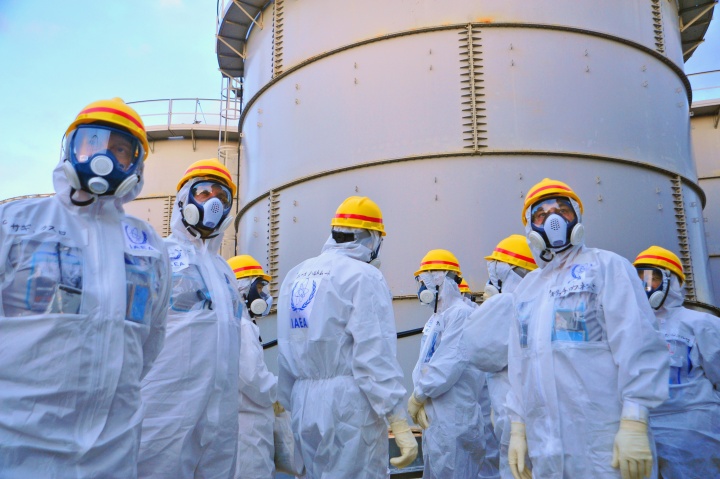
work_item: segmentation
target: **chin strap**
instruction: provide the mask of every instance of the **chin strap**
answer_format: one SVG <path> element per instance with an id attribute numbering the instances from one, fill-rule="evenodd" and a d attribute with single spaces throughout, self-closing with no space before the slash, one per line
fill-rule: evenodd
<path id="1" fill-rule="evenodd" d="M 71 189 L 69 197 L 70 201 L 76 206 L 84 207 L 89 205 L 96 201 L 97 197 L 96 195 L 91 195 L 91 197 L 89 200 L 81 201 L 74 199 L 73 197 L 76 192 L 79 192 L 73 187 L 71 187 Z"/>
<path id="2" fill-rule="evenodd" d="M 540 254 L 540 259 L 541 259 L 547 263 L 549 263 L 554 258 L 554 254 L 549 248 L 545 248 Z"/>
<path id="3" fill-rule="evenodd" d="M 190 225 L 183 219 L 182 222 L 188 232 L 196 239 L 204 239 L 201 233 L 197 229 Z"/>

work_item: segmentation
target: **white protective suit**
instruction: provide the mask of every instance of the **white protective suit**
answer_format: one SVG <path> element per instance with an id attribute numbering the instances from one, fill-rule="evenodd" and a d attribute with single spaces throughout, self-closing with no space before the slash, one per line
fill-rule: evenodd
<path id="1" fill-rule="evenodd" d="M 466 305 L 453 279 L 445 278 L 440 286 L 437 312 L 431 316 L 423 329 L 419 357 L 413 372 L 414 395 L 417 400 L 425 402 L 425 408 L 430 424 L 423 434 L 424 479 L 474 478 L 478 476 L 485 452 L 484 421 L 480 403 L 480 395 L 485 379 L 484 373 L 469 363 L 463 339 L 465 320 L 476 309 Z M 420 275 L 441 275 L 446 272 L 428 272 Z M 434 290 L 434 285 L 426 285 L 430 291 Z"/>
<path id="2" fill-rule="evenodd" d="M 480 395 L 480 404 L 483 414 L 485 446 L 485 456 L 480 468 L 477 479 L 497 479 L 501 476 L 499 470 L 500 464 L 500 448 L 499 442 L 495 435 L 492 420 L 492 406 L 488 381 L 490 375 L 486 373 L 484 383 Z"/>
<path id="3" fill-rule="evenodd" d="M 123 204 L 135 198 L 142 189 L 142 181 L 125 197 L 100 197 L 88 206 L 78 207 L 69 200 L 70 187 L 60 164 L 53 170 L 55 197 L 15 201 L 0 206 L 0 283 L 3 297 L 0 312 L 0 478 L 135 478 L 142 412 L 140 382 L 162 348 L 169 291 L 167 254 L 162 240 L 146 222 L 124 214 Z"/>
<path id="4" fill-rule="evenodd" d="M 330 236 L 318 257 L 308 259 L 290 271 L 283 282 L 278 301 L 279 387 L 279 400 L 284 407 L 291 410 L 293 431 L 307 470 L 307 479 L 334 478 L 374 479 L 388 477 L 388 432 L 386 419 L 406 417 L 402 371 L 396 358 L 397 339 L 390 291 L 381 272 L 369 263 L 372 250 L 356 242 L 337 244 Z"/>
<path id="5" fill-rule="evenodd" d="M 508 465 L 508 449 L 510 438 L 510 427 L 505 404 L 510 385 L 508 374 L 508 341 L 511 327 L 513 326 L 514 308 L 513 293 L 522 279 L 509 264 L 498 261 L 496 265 L 488 268 L 491 278 L 496 285 L 500 279 L 502 286 L 501 293 L 489 297 L 466 320 L 466 334 L 464 341 L 471 364 L 487 373 L 487 383 L 494 416 L 494 434 L 499 443 L 499 474 L 502 479 L 514 479 Z M 531 468 L 530 461 L 526 461 Z"/>
<path id="6" fill-rule="evenodd" d="M 511 421 L 525 423 L 529 455 L 532 460 L 534 477 L 549 479 L 592 477 L 596 479 L 620 478 L 620 470 L 611 467 L 614 440 L 619 428 L 620 418 L 641 418 L 667 398 L 668 359 L 665 345 L 658 332 L 656 321 L 635 270 L 627 260 L 611 252 L 577 245 L 555 255 L 554 259 L 527 275 L 514 293 L 515 315 L 509 345 L 509 375 L 512 388 L 506 401 Z"/>
<path id="7" fill-rule="evenodd" d="M 655 312 L 670 353 L 670 398 L 650 412 L 650 423 L 656 442 L 660 474 L 665 479 L 720 478 L 720 318 L 682 307 L 684 295 L 677 278 L 673 274 L 665 303 Z"/>
<path id="8" fill-rule="evenodd" d="M 236 287 L 236 278 L 228 264 L 218 253 L 222 239 L 222 234 L 206 241 L 192 237 L 183 224 L 177 201 L 187 202 L 190 185 L 202 179 L 191 179 L 182 187 L 177 196 L 171 219 L 172 233 L 166 240 L 172 271 L 173 287 L 168 314 L 165 346 L 151 371 L 142 382 L 142 395 L 147 408 L 143 423 L 138 476 L 155 479 L 212 478 L 232 478 L 235 472 L 238 426 L 238 377 L 241 300 Z"/>
<path id="9" fill-rule="evenodd" d="M 274 423 L 273 403 L 277 400 L 277 377 L 269 372 L 264 361 L 263 349 L 259 339 L 260 335 L 259 329 L 250 317 L 247 308 L 243 304 L 242 311 L 240 342 L 239 380 L 238 451 L 235 479 L 272 479 L 275 475 L 273 427 Z M 237 280 L 241 296 L 249 289 L 253 277 Z"/>

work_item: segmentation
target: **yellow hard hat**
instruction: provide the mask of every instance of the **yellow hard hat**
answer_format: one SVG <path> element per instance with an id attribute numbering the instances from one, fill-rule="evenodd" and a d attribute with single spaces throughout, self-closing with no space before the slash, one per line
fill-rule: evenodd
<path id="1" fill-rule="evenodd" d="M 141 118 L 135 110 L 130 107 L 120 98 L 113 98 L 108 100 L 99 100 L 88 105 L 79 113 L 74 121 L 67 129 L 65 133 L 66 136 L 79 125 L 99 122 L 103 122 L 124 129 L 128 131 L 141 142 L 144 150 L 144 155 L 143 160 L 147 158 L 149 151 L 149 147 L 145 127 Z"/>
<path id="2" fill-rule="evenodd" d="M 554 197 L 558 196 L 571 198 L 578 203 L 581 215 L 583 211 L 583 206 L 581 201 L 575 192 L 566 184 L 560 181 L 546 178 L 530 188 L 525 198 L 524 205 L 522 211 L 522 219 L 523 225 L 527 225 L 526 213 L 527 209 L 543 198 L 548 197 Z"/>
<path id="3" fill-rule="evenodd" d="M 331 226 L 335 226 L 365 229 L 379 231 L 383 237 L 386 235 L 382 218 L 382 212 L 375 202 L 366 197 L 352 196 L 346 199 L 338 208 L 331 222 Z"/>
<path id="4" fill-rule="evenodd" d="M 458 260 L 450 251 L 442 249 L 436 249 L 428 252 L 423 258 L 420 265 L 420 269 L 414 273 L 415 278 L 421 273 L 427 271 L 433 271 L 437 270 L 452 271 L 462 276 Z"/>
<path id="5" fill-rule="evenodd" d="M 216 158 L 200 160 L 190 165 L 184 174 L 177 186 L 178 192 L 186 182 L 193 178 L 202 177 L 212 177 L 226 184 L 231 190 L 233 197 L 236 197 L 237 188 L 232 179 L 230 171 Z"/>
<path id="6" fill-rule="evenodd" d="M 460 293 L 471 293 L 470 288 L 468 284 L 465 279 L 462 279 L 461 283 L 459 285 L 459 289 Z"/>
<path id="7" fill-rule="evenodd" d="M 236 279 L 242 279 L 240 278 L 259 276 L 268 282 L 272 281 L 272 277 L 266 274 L 265 273 L 261 265 L 251 255 L 239 255 L 226 260 L 235 274 Z"/>
<path id="8" fill-rule="evenodd" d="M 668 250 L 658 246 L 652 246 L 647 249 L 638 254 L 638 255 L 633 263 L 634 266 L 646 266 L 657 267 L 667 269 L 674 273 L 679 279 L 681 284 L 685 281 L 685 277 L 680 259 L 675 254 Z"/>
<path id="9" fill-rule="evenodd" d="M 514 234 L 500 241 L 493 251 L 491 255 L 484 257 L 487 261 L 495 260 L 503 262 L 526 269 L 530 271 L 537 269 L 537 265 L 534 259 L 526 238 L 522 235 Z"/>

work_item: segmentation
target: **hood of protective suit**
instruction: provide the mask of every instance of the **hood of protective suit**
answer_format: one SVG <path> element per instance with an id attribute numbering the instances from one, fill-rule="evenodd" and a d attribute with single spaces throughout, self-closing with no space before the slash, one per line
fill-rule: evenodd
<path id="1" fill-rule="evenodd" d="M 491 282 L 495 285 L 501 284 L 502 288 L 501 293 L 512 293 L 517 287 L 523 278 L 513 270 L 513 266 L 502 261 L 493 260 L 488 262 L 488 271 Z"/>
<path id="2" fill-rule="evenodd" d="M 220 232 L 212 238 L 204 240 L 191 234 L 187 228 L 183 223 L 183 218 L 179 204 L 187 205 L 191 186 L 199 181 L 204 181 L 208 179 L 207 177 L 198 177 L 186 182 L 177 194 L 173 208 L 171 219 L 171 229 L 174 237 L 183 239 L 193 244 L 198 248 L 200 248 L 205 245 L 208 251 L 215 253 L 219 252 L 223 240 L 224 232 Z"/>
<path id="3" fill-rule="evenodd" d="M 572 245 L 567 249 L 561 252 L 553 252 L 550 250 L 553 255 L 550 261 L 543 260 L 541 256 L 543 250 L 539 250 L 536 248 L 528 241 L 529 246 L 533 257 L 539 269 L 546 267 L 549 264 L 557 265 L 565 262 L 569 258 L 574 257 L 584 246 L 584 241 L 582 241 L 576 245 Z M 529 234 L 528 228 L 526 226 L 526 232 Z"/>
<path id="4" fill-rule="evenodd" d="M 59 162 L 53 170 L 53 183 L 56 194 L 60 201 L 65 205 L 72 208 L 81 208 L 70 201 L 71 186 L 63 169 L 63 159 L 61 158 Z M 144 160 L 141 159 L 136 171 L 140 177 L 139 181 L 131 191 L 121 197 L 117 197 L 113 195 L 101 196 L 97 196 L 96 202 L 105 204 L 113 202 L 119 211 L 123 211 L 122 205 L 135 199 L 140 193 L 144 184 Z M 76 199 L 82 201 L 90 198 L 90 196 L 84 197 L 85 192 L 76 193 Z"/>
<path id="5" fill-rule="evenodd" d="M 336 250 L 344 255 L 363 262 L 367 263 L 371 261 L 373 251 L 375 251 L 381 240 L 379 233 L 368 230 L 363 231 L 370 231 L 370 236 L 362 239 L 343 243 L 337 243 L 333 238 L 331 234 L 325 243 L 322 248 L 322 253 L 332 250 Z M 364 230 L 354 228 L 338 227 L 336 226 L 334 230 L 346 233 L 353 233 Z"/>
<path id="6" fill-rule="evenodd" d="M 249 290 L 252 283 L 258 276 L 252 276 L 248 277 L 241 278 L 236 280 L 236 284 L 238 291 L 240 295 L 243 299 L 248 295 Z"/>
<path id="7" fill-rule="evenodd" d="M 444 271 L 429 271 L 420 273 L 419 278 L 429 290 L 434 292 L 437 284 L 439 286 L 437 314 L 446 310 L 457 301 L 462 301 L 463 297 L 459 290 L 458 284 L 453 280 L 447 277 L 448 272 Z M 431 308 L 434 303 L 430 303 Z"/>
<path id="8" fill-rule="evenodd" d="M 674 274 L 670 273 L 669 290 L 667 295 L 663 304 L 656 312 L 656 317 L 660 320 L 668 317 L 675 310 L 683 305 L 685 295 L 684 286 L 681 286 L 678 279 Z"/>

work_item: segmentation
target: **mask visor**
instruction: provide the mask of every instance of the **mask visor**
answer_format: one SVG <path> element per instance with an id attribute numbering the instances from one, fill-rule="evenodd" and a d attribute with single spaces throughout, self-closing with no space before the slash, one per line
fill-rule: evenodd
<path id="1" fill-rule="evenodd" d="M 81 125 L 71 134 L 70 143 L 70 150 L 74 161 L 78 163 L 86 163 L 98 157 L 107 156 L 120 171 L 126 172 L 130 171 L 140 158 L 144 157 L 144 151 L 141 142 L 131 134 L 115 128 L 91 124 L 89 125 Z M 101 177 L 110 172 L 97 172 Z"/>
<path id="2" fill-rule="evenodd" d="M 227 186 L 215 181 L 201 181 L 192 185 L 190 193 L 193 199 L 198 205 L 202 205 L 213 198 L 217 198 L 222 204 L 224 212 L 227 213 L 232 205 L 232 195 L 230 190 Z"/>
<path id="3" fill-rule="evenodd" d="M 569 200 L 565 198 L 549 198 L 533 205 L 531 211 L 530 220 L 533 225 L 538 226 L 542 226 L 550 215 L 554 213 L 559 215 L 571 224 L 576 219 L 576 215 L 573 207 Z"/>

